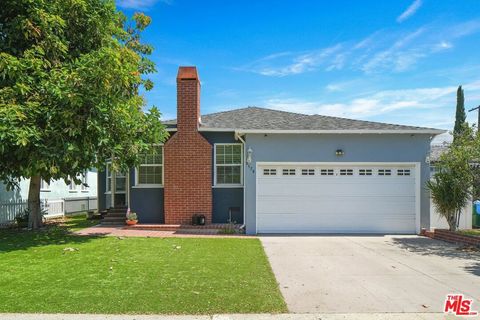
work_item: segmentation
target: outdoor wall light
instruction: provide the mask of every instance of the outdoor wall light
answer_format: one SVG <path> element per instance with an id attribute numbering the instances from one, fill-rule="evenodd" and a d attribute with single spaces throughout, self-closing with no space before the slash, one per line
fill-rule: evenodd
<path id="1" fill-rule="evenodd" d="M 337 149 L 335 153 L 337 157 L 338 156 L 343 156 L 344 155 L 344 151 L 341 149 Z"/>
<path id="2" fill-rule="evenodd" d="M 250 165 L 252 161 L 252 157 L 253 151 L 250 146 L 247 151 L 247 156 L 246 161 L 248 165 Z"/>

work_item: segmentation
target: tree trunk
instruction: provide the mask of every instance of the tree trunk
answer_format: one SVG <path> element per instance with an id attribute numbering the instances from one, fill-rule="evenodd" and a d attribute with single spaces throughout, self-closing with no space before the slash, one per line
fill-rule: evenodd
<path id="1" fill-rule="evenodd" d="M 456 231 L 457 223 L 457 215 L 455 214 L 451 214 L 447 219 L 447 221 L 449 226 L 449 230 L 453 232 Z"/>
<path id="2" fill-rule="evenodd" d="M 29 228 L 34 230 L 39 229 L 42 225 L 42 220 L 40 204 L 40 198 L 41 176 L 35 176 L 31 177 L 30 181 L 28 199 L 28 206 L 30 214 L 29 215 L 29 224 L 28 222 Z"/>

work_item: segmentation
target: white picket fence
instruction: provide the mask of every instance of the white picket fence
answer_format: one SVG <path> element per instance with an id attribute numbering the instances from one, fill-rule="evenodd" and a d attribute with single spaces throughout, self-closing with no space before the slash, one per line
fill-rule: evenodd
<path id="1" fill-rule="evenodd" d="M 65 201 L 63 200 L 43 200 L 42 203 L 42 207 L 47 213 L 44 218 L 52 218 L 57 217 L 64 216 L 65 212 Z"/>
<path id="2" fill-rule="evenodd" d="M 45 219 L 54 218 L 85 211 L 96 210 L 97 208 L 97 197 L 78 197 L 76 198 L 70 198 L 50 200 L 44 199 L 41 200 L 41 208 L 46 211 Z M 15 220 L 16 215 L 21 214 L 28 206 L 26 200 L 15 200 L 17 201 L 0 202 L 0 226 L 12 224 Z"/>

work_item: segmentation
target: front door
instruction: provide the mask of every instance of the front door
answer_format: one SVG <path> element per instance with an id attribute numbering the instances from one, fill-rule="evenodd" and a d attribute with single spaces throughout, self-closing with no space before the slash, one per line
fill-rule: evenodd
<path id="1" fill-rule="evenodd" d="M 127 196 L 126 189 L 127 181 L 126 174 L 124 173 L 114 173 L 115 177 L 115 190 L 114 203 L 114 207 L 119 207 L 128 205 L 127 204 Z"/>
<path id="2" fill-rule="evenodd" d="M 128 195 L 126 187 L 128 183 L 127 174 L 119 172 L 113 172 L 110 168 L 110 163 L 108 163 L 106 170 L 106 176 L 107 204 L 111 207 L 113 202 L 113 207 L 127 206 L 128 200 Z"/>

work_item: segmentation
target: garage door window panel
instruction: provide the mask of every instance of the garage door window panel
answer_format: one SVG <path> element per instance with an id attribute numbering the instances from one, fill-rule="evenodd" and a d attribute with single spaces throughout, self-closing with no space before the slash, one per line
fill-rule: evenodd
<path id="1" fill-rule="evenodd" d="M 343 176 L 352 176 L 353 174 L 353 169 L 341 169 L 340 171 L 340 175 Z"/>
<path id="2" fill-rule="evenodd" d="M 282 175 L 287 176 L 292 176 L 296 175 L 296 169 L 283 169 L 282 171 Z"/>
<path id="3" fill-rule="evenodd" d="M 411 174 L 410 169 L 398 169 L 397 171 L 397 175 L 400 176 L 410 176 Z"/>
<path id="4" fill-rule="evenodd" d="M 315 175 L 315 169 L 302 169 L 301 172 L 302 176 L 311 176 Z"/>
<path id="5" fill-rule="evenodd" d="M 372 173 L 372 169 L 359 169 L 359 175 L 362 176 L 372 176 L 373 172 Z"/>
<path id="6" fill-rule="evenodd" d="M 268 176 L 276 176 L 276 169 L 264 169 L 263 171 L 263 175 Z"/>
<path id="7" fill-rule="evenodd" d="M 391 176 L 392 172 L 392 170 L 390 169 L 379 169 L 378 171 L 378 175 L 381 176 Z"/>
<path id="8" fill-rule="evenodd" d="M 321 169 L 320 171 L 320 175 L 325 176 L 333 176 L 334 174 L 334 169 Z"/>

